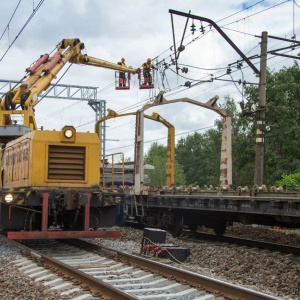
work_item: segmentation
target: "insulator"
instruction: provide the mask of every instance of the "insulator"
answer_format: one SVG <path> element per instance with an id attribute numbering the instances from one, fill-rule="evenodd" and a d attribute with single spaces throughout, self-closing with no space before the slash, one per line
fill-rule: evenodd
<path id="1" fill-rule="evenodd" d="M 243 187 L 239 186 L 238 188 L 238 192 L 240 193 L 244 192 L 248 192 L 249 190 L 247 186 Z"/>
<path id="2" fill-rule="evenodd" d="M 267 192 L 268 190 L 266 186 L 267 185 L 263 185 L 259 187 L 259 191 L 262 191 Z"/>
<path id="3" fill-rule="evenodd" d="M 188 82 L 185 82 L 184 86 L 186 87 L 190 87 L 191 86 L 191 82 L 190 81 L 186 81 Z"/>
<path id="4" fill-rule="evenodd" d="M 205 30 L 201 22 L 201 26 L 200 29 L 202 34 L 206 33 L 205 32 Z"/>
<path id="5" fill-rule="evenodd" d="M 182 69 L 182 73 L 188 73 L 188 68 L 184 67 Z"/>
<path id="6" fill-rule="evenodd" d="M 180 45 L 182 46 L 178 47 L 178 51 L 181 52 L 185 50 L 185 46 L 184 45 Z"/>
<path id="7" fill-rule="evenodd" d="M 196 30 L 196 26 L 194 24 L 194 20 L 191 26 L 190 25 L 191 29 L 192 35 L 194 35 L 194 33 Z"/>
<path id="8" fill-rule="evenodd" d="M 252 105 L 255 103 L 248 101 L 247 104 L 248 110 L 250 111 L 252 107 Z"/>
<path id="9" fill-rule="evenodd" d="M 255 185 L 253 187 L 253 191 L 256 192 L 267 192 L 268 190 L 266 186 L 266 185 L 259 186 Z"/>
<path id="10" fill-rule="evenodd" d="M 229 74 L 227 75 L 231 74 L 232 71 L 230 67 L 229 66 L 226 73 Z"/>
<path id="11" fill-rule="evenodd" d="M 239 104 L 242 110 L 246 109 L 245 108 L 245 105 L 243 101 L 239 102 Z"/>
<path id="12" fill-rule="evenodd" d="M 284 190 L 282 186 L 277 187 L 273 186 L 270 188 L 271 193 L 272 192 L 283 192 Z"/>
<path id="13" fill-rule="evenodd" d="M 242 69 L 240 68 L 244 65 L 240 62 L 238 63 L 237 64 L 237 68 L 240 69 Z"/>

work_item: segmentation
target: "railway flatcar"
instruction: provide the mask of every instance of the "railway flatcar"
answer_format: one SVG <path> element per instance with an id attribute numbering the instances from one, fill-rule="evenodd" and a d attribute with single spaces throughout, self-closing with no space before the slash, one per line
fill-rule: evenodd
<path id="1" fill-rule="evenodd" d="M 144 186 L 141 174 L 143 174 L 142 168 L 137 168 L 143 164 L 139 160 L 142 156 L 139 150 L 139 141 L 143 141 L 143 130 L 136 130 L 136 148 L 135 189 L 125 198 L 127 223 L 137 223 L 142 226 L 162 228 L 168 230 L 175 236 L 180 235 L 184 227 L 188 227 L 192 231 L 196 231 L 200 225 L 213 229 L 217 235 L 224 235 L 227 225 L 236 222 L 247 224 L 257 224 L 271 227 L 275 226 L 293 228 L 300 228 L 300 196 L 299 191 L 287 192 L 280 187 L 273 186 L 268 189 L 265 185 L 259 186 L 255 184 L 252 188 L 244 187 L 239 187 L 235 190 L 231 189 L 232 181 L 231 120 L 222 109 L 217 106 L 217 96 L 204 103 L 197 102 L 188 98 L 183 98 L 172 100 L 166 100 L 161 92 L 152 104 L 148 104 L 144 106 L 137 121 L 142 120 L 142 112 L 152 106 L 179 102 L 186 102 L 211 109 L 221 115 L 223 119 L 220 164 L 219 187 L 205 186 L 195 186 L 179 187 L 175 186 L 174 161 L 174 143 L 169 143 L 168 150 L 166 168 L 170 173 L 166 172 L 166 183 L 164 187 L 156 187 Z M 173 131 L 168 137 L 168 141 L 172 139 Z M 137 123 L 137 128 L 141 128 L 143 124 Z"/>
<path id="2" fill-rule="evenodd" d="M 175 236 L 179 236 L 184 228 L 188 228 L 192 231 L 196 231 L 200 225 L 213 229 L 217 235 L 222 235 L 225 233 L 227 226 L 233 223 L 251 224 L 262 225 L 271 227 L 276 226 L 287 228 L 300 228 L 300 196 L 298 192 L 284 192 L 282 189 L 273 187 L 271 189 L 261 188 L 255 186 L 251 189 L 245 188 L 240 188 L 235 191 L 231 190 L 223 190 L 219 188 L 208 189 L 208 188 L 202 189 L 198 187 L 164 189 L 158 190 L 149 189 L 147 196 L 142 196 L 139 198 L 128 195 L 125 201 L 127 204 L 127 219 L 129 223 L 136 222 L 144 226 L 162 228 L 169 230 Z"/>

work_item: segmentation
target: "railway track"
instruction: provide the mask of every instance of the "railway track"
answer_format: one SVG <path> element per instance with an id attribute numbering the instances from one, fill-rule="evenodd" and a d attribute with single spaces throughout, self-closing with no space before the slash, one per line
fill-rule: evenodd
<path id="1" fill-rule="evenodd" d="M 66 242 L 50 240 L 46 241 L 31 241 L 21 245 L 23 252 L 27 257 L 18 259 L 14 263 L 36 281 L 43 281 L 46 286 L 62 290 L 61 295 L 71 295 L 75 293 L 74 300 L 87 299 L 184 299 L 188 300 L 193 299 L 203 300 L 242 299 L 260 300 L 265 299 L 282 299 L 277 297 L 268 295 L 194 273 L 173 267 L 166 264 L 123 252 L 89 243 L 81 240 L 70 240 Z"/>
<path id="2" fill-rule="evenodd" d="M 243 247 L 245 246 L 251 248 L 256 248 L 262 250 L 266 250 L 279 253 L 281 255 L 283 255 L 299 263 L 300 263 L 300 247 L 291 246 L 263 241 L 250 239 L 240 238 L 225 236 L 218 236 L 213 234 L 198 232 L 193 232 L 187 231 L 180 237 L 177 238 L 184 241 L 195 242 L 199 242 L 206 241 L 210 242 L 242 246 Z"/>

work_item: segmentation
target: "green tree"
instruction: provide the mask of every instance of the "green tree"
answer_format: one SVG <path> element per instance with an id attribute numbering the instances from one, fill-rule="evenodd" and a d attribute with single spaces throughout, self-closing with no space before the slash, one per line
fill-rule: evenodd
<path id="1" fill-rule="evenodd" d="M 146 170 L 145 172 L 149 177 L 151 181 L 151 185 L 156 186 L 164 186 L 166 179 L 166 165 L 167 151 L 167 147 L 159 144 L 155 142 L 151 146 L 149 150 L 146 154 L 144 160 L 145 164 L 149 164 L 154 166 L 154 170 Z M 178 187 L 178 185 L 185 185 L 185 175 L 183 170 L 180 164 L 175 160 L 175 183 Z"/>
<path id="2" fill-rule="evenodd" d="M 267 83 L 266 104 L 267 108 L 266 119 L 266 123 L 271 131 L 266 131 L 265 158 L 265 183 L 269 185 L 274 185 L 276 181 L 280 179 L 283 174 L 289 175 L 290 174 L 300 172 L 300 154 L 298 150 L 300 146 L 300 132 L 299 128 L 300 120 L 300 68 L 296 61 L 292 67 L 284 67 L 278 71 L 268 71 L 267 76 Z M 257 104 L 257 88 L 253 87 L 246 88 L 247 97 L 252 101 Z"/>
<path id="3" fill-rule="evenodd" d="M 218 185 L 219 179 L 218 180 L 219 171 L 218 164 L 219 166 L 220 156 L 216 153 L 220 153 L 220 140 L 221 138 L 218 130 L 212 129 L 203 134 L 197 132 L 179 140 L 176 146 L 176 157 L 178 161 L 182 166 L 185 174 L 187 183 L 190 184 L 202 186 L 207 185 Z"/>
<path id="4" fill-rule="evenodd" d="M 192 135 L 180 139 L 176 147 L 176 157 L 184 169 L 188 183 L 201 185 L 208 185 L 219 186 L 220 168 L 221 145 L 222 137 L 222 124 L 223 118 L 219 117 L 215 122 L 216 128 L 210 129 L 202 134 L 196 132 Z M 249 119 L 242 117 L 240 109 L 232 98 L 226 96 L 223 104 L 219 106 L 232 118 L 232 154 L 233 188 L 237 188 L 238 186 L 253 185 L 255 153 L 255 124 L 254 120 Z"/>
<path id="5" fill-rule="evenodd" d="M 276 183 L 276 187 L 281 186 L 287 191 L 294 191 L 298 189 L 299 189 L 300 183 L 300 172 L 299 172 L 297 173 L 296 173 L 288 175 L 283 175 L 281 180 L 278 180 Z"/>
<path id="6" fill-rule="evenodd" d="M 265 184 L 269 186 L 285 181 L 285 188 L 293 188 L 300 183 L 289 175 L 300 173 L 300 124 L 300 69 L 296 61 L 293 66 L 276 71 L 267 71 L 266 116 L 266 123 L 270 130 L 265 132 Z M 211 184 L 215 186 L 219 184 L 220 157 L 222 129 L 222 119 L 220 116 L 215 123 L 216 127 L 203 133 L 195 133 L 179 140 L 175 148 L 176 160 L 186 179 L 181 181 L 189 184 L 204 186 Z M 258 86 L 247 86 L 245 90 L 245 102 L 249 101 L 254 104 L 252 109 L 253 113 L 245 115 L 241 114 L 241 110 L 236 101 L 227 95 L 224 102 L 221 106 L 232 119 L 232 132 L 233 188 L 246 185 L 252 187 L 254 180 L 255 163 L 256 119 L 256 112 L 258 108 Z M 154 144 L 147 155 L 148 163 L 155 165 L 156 169 L 159 174 L 155 174 L 152 183 L 159 181 L 159 185 L 163 184 L 165 177 L 165 161 L 166 151 L 165 147 Z"/>

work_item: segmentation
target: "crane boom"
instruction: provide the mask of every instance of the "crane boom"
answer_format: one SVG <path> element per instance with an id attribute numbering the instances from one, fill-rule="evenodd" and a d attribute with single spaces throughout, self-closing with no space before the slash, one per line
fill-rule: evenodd
<path id="1" fill-rule="evenodd" d="M 111 69 L 134 74 L 140 70 L 126 67 L 83 54 L 82 51 L 85 47 L 83 43 L 77 38 L 72 39 L 63 39 L 58 45 L 55 53 L 51 57 L 47 54 L 42 55 L 32 66 L 26 69 L 26 74 L 20 82 L 1 99 L 0 112 L 0 127 L 3 126 L 9 129 L 7 126 L 13 125 L 11 117 L 13 115 L 19 115 L 23 116 L 23 126 L 28 127 L 30 131 L 36 130 L 37 127 L 34 116 L 34 107 L 39 101 L 39 95 L 48 89 L 52 81 L 67 63 L 82 64 L 98 67 Z"/>

